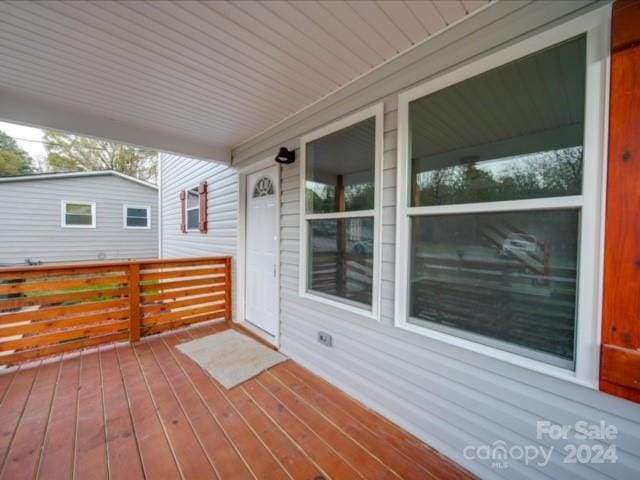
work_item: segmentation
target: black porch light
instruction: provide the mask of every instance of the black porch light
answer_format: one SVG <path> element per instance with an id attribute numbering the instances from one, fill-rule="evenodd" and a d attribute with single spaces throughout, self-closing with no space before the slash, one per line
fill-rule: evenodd
<path id="1" fill-rule="evenodd" d="M 295 150 L 289 150 L 285 147 L 281 147 L 275 159 L 276 163 L 287 164 L 292 164 L 295 160 Z"/>

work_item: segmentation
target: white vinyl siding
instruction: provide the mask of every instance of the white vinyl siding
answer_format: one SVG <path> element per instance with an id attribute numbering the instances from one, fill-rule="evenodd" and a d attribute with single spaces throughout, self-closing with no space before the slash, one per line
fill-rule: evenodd
<path id="1" fill-rule="evenodd" d="M 215 163 L 165 153 L 161 155 L 161 183 L 162 227 L 162 258 L 171 258 L 225 255 L 235 255 L 237 242 L 238 194 L 238 174 L 231 168 Z M 196 227 L 195 235 L 190 229 L 186 235 L 181 232 L 181 209 L 180 192 L 197 186 L 202 181 L 208 181 L 208 234 L 199 234 Z"/>

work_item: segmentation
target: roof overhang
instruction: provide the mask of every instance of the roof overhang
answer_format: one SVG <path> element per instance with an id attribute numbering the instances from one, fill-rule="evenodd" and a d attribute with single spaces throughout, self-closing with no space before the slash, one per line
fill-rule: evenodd
<path id="1" fill-rule="evenodd" d="M 493 4 L 488 0 L 345 1 L 269 2 L 250 0 L 241 2 L 141 1 L 118 2 L 109 0 L 73 2 L 7 0 L 0 2 L 0 117 L 5 121 L 69 132 L 229 164 L 232 147 L 242 144 L 415 47 Z"/>
<path id="2" fill-rule="evenodd" d="M 230 165 L 230 147 L 208 144 L 197 138 L 192 138 L 172 132 L 161 131 L 149 126 L 135 124 L 96 112 L 63 104 L 32 96 L 28 96 L 0 86 L 0 120 L 37 127 L 46 127 L 61 131 L 88 136 L 141 147 L 145 147 L 167 152 Z"/>

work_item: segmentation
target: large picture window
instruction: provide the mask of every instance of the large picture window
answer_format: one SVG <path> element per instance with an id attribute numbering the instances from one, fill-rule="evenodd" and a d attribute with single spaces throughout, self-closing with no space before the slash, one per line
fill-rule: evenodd
<path id="1" fill-rule="evenodd" d="M 598 242 L 603 118 L 601 106 L 587 104 L 588 88 L 603 88 L 604 69 L 596 60 L 590 75 L 588 64 L 594 41 L 603 41 L 596 30 L 587 33 L 576 24 L 577 31 L 564 40 L 539 38 L 525 42 L 402 94 L 399 99 L 400 132 L 398 232 L 400 247 L 398 254 L 396 325 L 506 359 L 530 359 L 539 365 L 576 373 L 580 346 L 593 329 L 595 305 L 593 294 L 597 289 Z M 596 98 L 605 98 L 601 91 L 594 91 Z"/>
<path id="2" fill-rule="evenodd" d="M 345 119 L 302 138 L 301 147 L 303 152 L 301 178 L 304 191 L 301 202 L 301 212 L 303 239 L 301 261 L 301 295 L 310 297 L 371 316 L 377 316 L 378 267 L 379 243 L 376 237 L 378 233 L 380 161 L 382 140 L 380 132 L 383 108 L 379 105 Z"/>

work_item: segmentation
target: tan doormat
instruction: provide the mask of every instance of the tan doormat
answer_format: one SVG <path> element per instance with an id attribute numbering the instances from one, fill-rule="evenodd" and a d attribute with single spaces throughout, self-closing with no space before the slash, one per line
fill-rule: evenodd
<path id="1" fill-rule="evenodd" d="M 225 330 L 225 331 L 197 339 L 188 343 L 179 344 L 177 348 L 197 363 L 226 388 L 230 389 L 256 376 L 265 370 L 286 360 L 285 356 L 234 330 Z"/>

